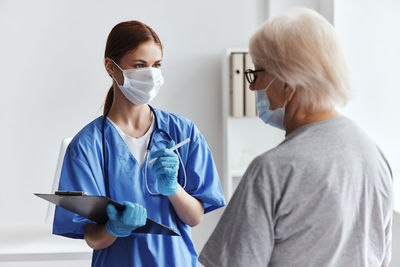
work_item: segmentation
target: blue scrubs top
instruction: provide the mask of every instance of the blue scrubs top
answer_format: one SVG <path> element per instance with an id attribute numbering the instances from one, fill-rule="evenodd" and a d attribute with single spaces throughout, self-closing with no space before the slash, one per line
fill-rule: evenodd
<path id="1" fill-rule="evenodd" d="M 167 196 L 158 195 L 154 196 L 150 194 L 146 188 L 144 173 L 146 164 L 140 167 L 121 137 L 110 121 L 105 120 L 105 129 L 106 147 L 108 158 L 108 166 L 110 197 L 118 202 L 129 201 L 141 204 L 146 208 L 148 217 L 154 220 L 177 230 L 181 236 L 170 236 L 134 233 L 128 237 L 119 238 L 110 246 L 101 250 L 93 250 L 92 266 L 180 266 L 184 267 L 193 266 L 199 266 L 197 253 L 191 238 L 191 227 L 181 221 L 175 211 Z M 150 146 L 150 153 L 167 146 L 170 139 L 161 129 L 165 131 L 177 143 L 189 137 L 191 141 L 178 149 L 186 170 L 187 179 L 185 191 L 202 202 L 206 213 L 225 205 L 219 178 L 211 153 L 205 140 L 194 123 L 181 116 L 154 109 L 156 121 Z M 102 135 L 102 129 L 103 115 L 82 129 L 73 139 L 67 149 L 63 164 L 60 180 L 59 190 L 78 191 L 84 191 L 91 195 L 106 195 L 103 172 Z M 74 238 L 83 238 L 83 225 L 94 222 L 57 206 L 55 214 L 53 228 L 53 234 Z M 157 186 L 157 179 L 152 174 L 151 168 L 153 164 L 149 164 L 147 172 L 147 183 L 151 193 L 158 193 Z M 178 181 L 183 187 L 184 183 L 183 167 L 181 163 L 178 174 Z"/>

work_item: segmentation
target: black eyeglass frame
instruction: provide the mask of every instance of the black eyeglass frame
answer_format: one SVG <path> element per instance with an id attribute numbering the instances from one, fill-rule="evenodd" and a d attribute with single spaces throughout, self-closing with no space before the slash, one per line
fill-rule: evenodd
<path id="1" fill-rule="evenodd" d="M 267 71 L 265 69 L 261 69 L 257 70 L 247 69 L 244 73 L 246 78 L 249 83 L 250 84 L 251 84 L 255 83 L 257 78 L 257 74 L 255 74 L 259 72 L 263 72 Z"/>

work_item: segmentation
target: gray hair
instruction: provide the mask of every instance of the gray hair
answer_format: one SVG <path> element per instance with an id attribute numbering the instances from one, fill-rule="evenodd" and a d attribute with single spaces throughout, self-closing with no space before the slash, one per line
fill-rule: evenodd
<path id="1" fill-rule="evenodd" d="M 296 89 L 299 105 L 311 112 L 331 109 L 338 105 L 346 105 L 350 95 L 350 89 L 347 64 L 335 31 L 332 25 L 315 11 L 305 8 L 294 8 L 290 12 L 267 21 L 263 25 L 250 39 L 249 49 L 254 64 L 265 69 L 269 73 L 277 77 L 292 87 Z"/>

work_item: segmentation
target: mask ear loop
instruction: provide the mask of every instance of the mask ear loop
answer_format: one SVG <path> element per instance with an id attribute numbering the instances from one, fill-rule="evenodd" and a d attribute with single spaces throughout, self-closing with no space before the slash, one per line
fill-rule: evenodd
<path id="1" fill-rule="evenodd" d="M 265 89 L 265 92 L 267 92 L 267 91 L 272 84 L 276 79 L 278 77 L 274 77 L 270 82 Z"/>
<path id="2" fill-rule="evenodd" d="M 124 80 L 124 84 L 126 79 L 125 75 L 124 70 L 112 59 L 111 59 L 114 64 L 120 69 L 123 75 Z M 114 76 L 111 76 L 112 78 L 116 83 L 118 87 L 122 87 L 124 85 L 120 85 L 116 79 L 115 80 Z"/>
<path id="3" fill-rule="evenodd" d="M 111 59 L 114 64 L 123 72 L 124 70 L 112 59 Z"/>

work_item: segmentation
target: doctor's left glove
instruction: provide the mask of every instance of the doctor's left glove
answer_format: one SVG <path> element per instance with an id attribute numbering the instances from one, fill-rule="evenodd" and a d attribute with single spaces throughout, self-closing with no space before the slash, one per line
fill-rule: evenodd
<path id="1" fill-rule="evenodd" d="M 122 204 L 125 206 L 124 210 L 118 211 L 113 204 L 108 204 L 106 209 L 108 217 L 108 220 L 105 225 L 108 232 L 113 235 L 119 237 L 126 237 L 130 235 L 132 231 L 146 224 L 147 212 L 145 208 L 137 203 L 133 203 L 125 200 Z"/>
<path id="2" fill-rule="evenodd" d="M 158 158 L 154 163 L 152 167 L 152 171 L 153 171 L 157 178 L 158 186 L 158 190 L 161 195 L 168 196 L 175 195 L 177 191 L 178 185 L 177 181 L 179 166 L 179 160 L 177 154 L 173 150 L 169 149 L 175 145 L 175 141 L 171 140 L 168 146 L 168 148 L 159 150 L 153 153 L 152 154 L 152 158 Z"/>

